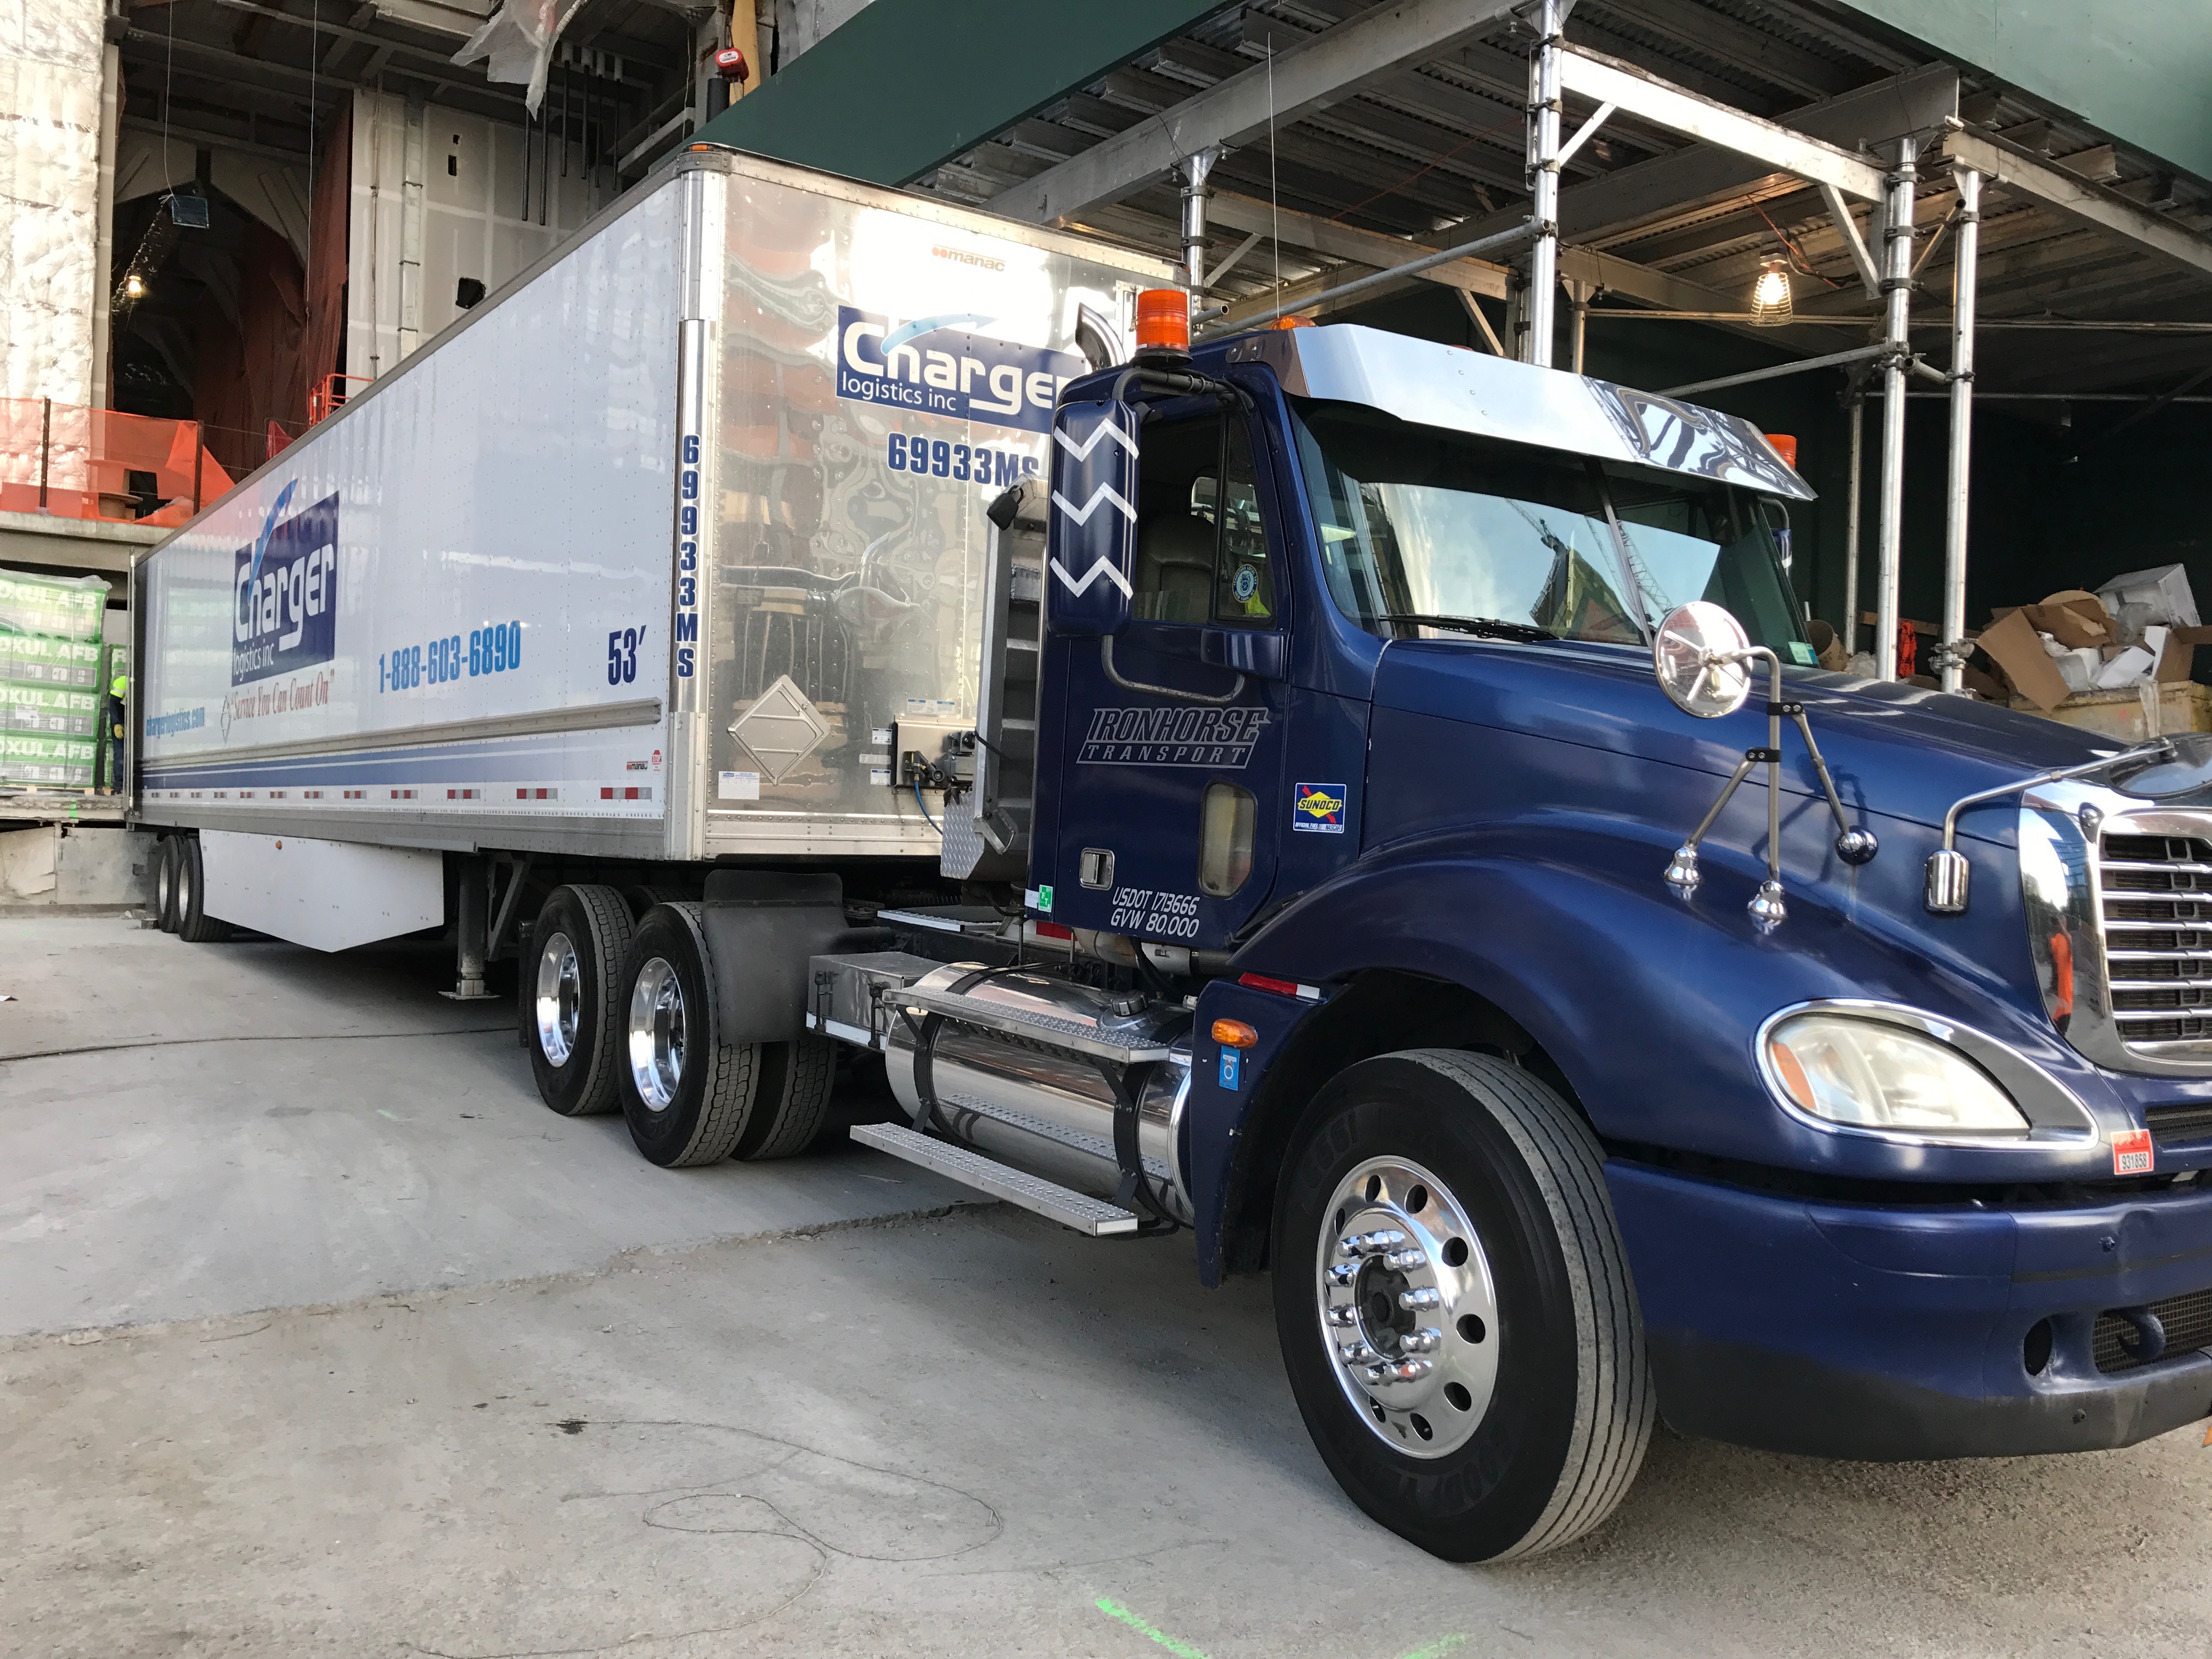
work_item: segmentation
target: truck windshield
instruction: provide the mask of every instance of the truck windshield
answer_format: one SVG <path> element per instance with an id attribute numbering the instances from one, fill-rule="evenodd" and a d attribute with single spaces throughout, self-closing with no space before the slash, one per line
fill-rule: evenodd
<path id="1" fill-rule="evenodd" d="M 1788 661 L 1811 661 L 1801 629 L 1775 533 L 1787 527 L 1783 506 L 1726 483 L 1608 463 L 1406 422 L 1365 405 L 1295 399 L 1300 448 L 1328 585 L 1339 609 L 1363 627 L 1382 633 L 1395 617 L 1440 617 L 1497 620 L 1534 627 L 1562 638 L 1639 645 L 1668 610 L 1691 598 L 1713 600 L 1735 613 L 1753 641 L 1772 647 Z"/>

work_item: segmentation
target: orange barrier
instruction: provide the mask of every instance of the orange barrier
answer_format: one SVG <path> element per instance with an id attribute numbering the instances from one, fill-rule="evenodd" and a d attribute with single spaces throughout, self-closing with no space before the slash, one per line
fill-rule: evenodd
<path id="1" fill-rule="evenodd" d="M 309 424 L 319 422 L 334 412 L 349 399 L 350 385 L 370 385 L 372 377 L 358 376 L 333 373 L 324 377 L 311 389 L 309 398 Z"/>
<path id="2" fill-rule="evenodd" d="M 169 526 L 179 524 L 231 489 L 234 480 L 205 447 L 198 422 L 143 416 L 34 399 L 0 399 L 0 510 L 46 514 L 58 517 Z M 150 476 L 151 488 L 133 489 L 132 473 Z"/>

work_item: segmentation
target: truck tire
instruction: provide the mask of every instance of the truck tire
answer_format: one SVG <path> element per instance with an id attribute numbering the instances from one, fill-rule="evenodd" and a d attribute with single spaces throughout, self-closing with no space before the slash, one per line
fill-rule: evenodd
<path id="1" fill-rule="evenodd" d="M 828 1038 L 805 1032 L 790 1042 L 760 1044 L 760 1080 L 750 1119 L 732 1152 L 741 1160 L 759 1161 L 787 1158 L 805 1152 L 814 1143 L 826 1118 L 836 1078 L 837 1046 Z"/>
<path id="2" fill-rule="evenodd" d="M 160 839 L 155 860 L 155 912 L 160 931 L 175 934 L 181 921 L 177 902 L 182 836 L 168 836 Z"/>
<path id="3" fill-rule="evenodd" d="M 230 924 L 207 915 L 204 908 L 205 880 L 200 843 L 196 836 L 179 839 L 175 901 L 178 915 L 177 935 L 188 943 L 221 943 L 233 937 Z"/>
<path id="4" fill-rule="evenodd" d="M 689 1167 L 726 1159 L 750 1126 L 761 1078 L 760 1044 L 722 1044 L 718 1036 L 717 991 L 697 902 L 661 903 L 647 913 L 631 943 L 621 981 L 624 1060 L 618 1074 L 623 1110 L 638 1151 L 649 1161 L 665 1168 Z"/>
<path id="5" fill-rule="evenodd" d="M 1350 1497 L 1375 1520 L 1442 1559 L 1463 1562 L 1506 1559 L 1559 1548 L 1599 1526 L 1624 1497 L 1642 1461 L 1656 1413 L 1638 1305 L 1603 1178 L 1601 1151 L 1586 1125 L 1553 1091 L 1513 1064 L 1483 1054 L 1416 1049 L 1357 1063 L 1326 1084 L 1302 1121 L 1278 1188 L 1271 1257 L 1279 1337 L 1297 1405 L 1323 1460 Z"/>
<path id="6" fill-rule="evenodd" d="M 634 933 L 630 915 L 618 890 L 599 885 L 562 885 L 549 894 L 532 929 L 531 951 L 522 964 L 518 996 L 524 1000 L 526 1042 L 541 1099 L 554 1110 L 569 1117 L 605 1114 L 619 1105 L 616 1084 L 623 1064 L 619 994 L 623 960 Z"/>

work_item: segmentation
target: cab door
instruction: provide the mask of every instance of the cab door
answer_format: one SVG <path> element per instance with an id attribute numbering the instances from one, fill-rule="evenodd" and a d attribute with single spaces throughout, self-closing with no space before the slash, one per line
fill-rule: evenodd
<path id="1" fill-rule="evenodd" d="M 1129 622 L 1109 635 L 1048 640 L 1060 731 L 1055 833 L 1032 860 L 1041 908 L 1056 922 L 1171 945 L 1218 950 L 1265 901 L 1273 884 L 1285 742 L 1288 599 L 1272 490 L 1260 473 L 1244 416 L 1212 400 L 1185 399 L 1150 410 L 1140 431 Z"/>

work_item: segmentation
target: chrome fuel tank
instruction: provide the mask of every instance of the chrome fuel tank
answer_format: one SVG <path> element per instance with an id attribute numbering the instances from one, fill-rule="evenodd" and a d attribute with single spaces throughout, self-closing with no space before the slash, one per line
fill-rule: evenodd
<path id="1" fill-rule="evenodd" d="M 1036 1040 L 987 1030 L 946 1018 L 893 1019 L 885 1053 L 891 1088 L 910 1115 L 919 1109 L 926 1075 L 939 1129 L 981 1153 L 1075 1189 L 1110 1200 L 1121 1184 L 1114 1139 L 1115 1091 L 1099 1062 Z M 1126 1085 L 1139 1092 L 1139 1145 L 1150 1184 L 1169 1212 L 1188 1224 L 1192 1219 L 1184 1153 L 1184 1111 L 1189 1084 L 1188 1012 L 1130 993 L 1106 992 L 1027 969 L 992 973 L 968 963 L 940 969 L 915 983 L 914 990 L 957 990 L 966 996 L 1088 1027 L 1142 1035 L 1169 1048 L 1168 1058 L 1130 1066 Z"/>

